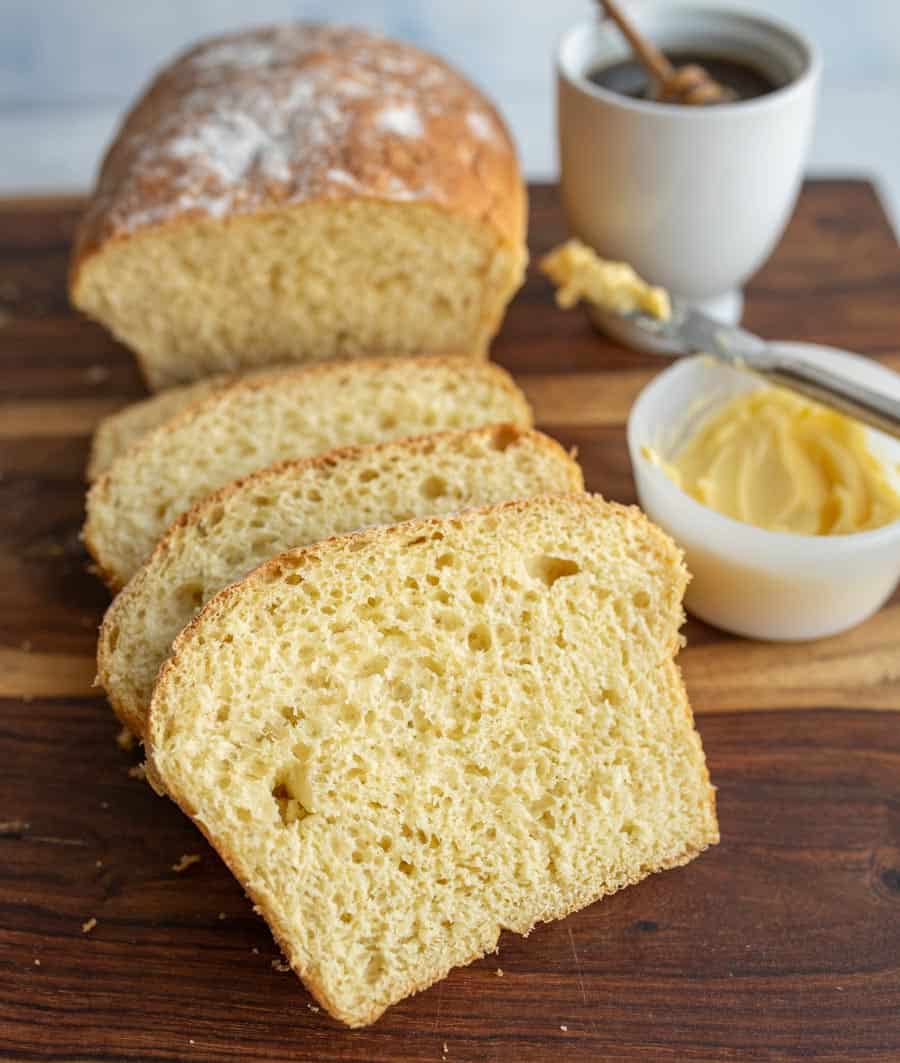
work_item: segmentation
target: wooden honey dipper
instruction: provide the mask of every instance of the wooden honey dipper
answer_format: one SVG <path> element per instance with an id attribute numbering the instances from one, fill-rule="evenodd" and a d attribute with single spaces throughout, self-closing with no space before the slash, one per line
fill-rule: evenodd
<path id="1" fill-rule="evenodd" d="M 601 5 L 607 14 L 617 25 L 628 41 L 636 56 L 654 80 L 657 88 L 653 98 L 665 102 L 694 106 L 701 106 L 729 102 L 738 98 L 732 90 L 715 81 L 703 67 L 695 64 L 675 68 L 661 51 L 641 34 L 619 8 L 617 0 L 601 0 Z"/>

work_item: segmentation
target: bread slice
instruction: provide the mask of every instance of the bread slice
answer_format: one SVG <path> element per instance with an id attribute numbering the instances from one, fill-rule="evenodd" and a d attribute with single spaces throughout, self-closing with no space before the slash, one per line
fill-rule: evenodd
<path id="1" fill-rule="evenodd" d="M 150 397 L 128 405 L 101 420 L 94 432 L 85 477 L 89 483 L 99 478 L 111 465 L 115 459 L 121 455 L 135 442 L 154 428 L 178 414 L 186 407 L 235 382 L 237 378 L 234 374 L 221 374 L 198 381 L 194 384 L 168 389 Z"/>
<path id="2" fill-rule="evenodd" d="M 584 483 L 579 465 L 554 441 L 541 433 L 505 426 L 491 426 L 341 450 L 323 456 L 277 464 L 211 494 L 174 523 L 141 570 L 114 600 L 101 627 L 98 649 L 98 675 L 120 720 L 135 734 L 143 738 L 154 680 L 175 637 L 214 594 L 278 553 L 359 528 L 402 521 L 412 517 L 443 514 L 488 503 L 540 494 L 582 491 Z"/>
<path id="3" fill-rule="evenodd" d="M 465 358 L 428 357 L 419 359 L 372 359 L 349 364 L 334 363 L 249 377 L 216 392 L 156 428 L 120 457 L 89 490 L 84 540 L 106 582 L 117 590 L 137 571 L 169 524 L 197 501 L 228 482 L 280 460 L 314 455 L 340 446 L 374 442 L 431 431 L 506 422 L 529 428 L 532 418 L 527 402 L 506 372 L 494 365 Z"/>
<path id="4" fill-rule="evenodd" d="M 701 746 L 676 664 L 686 572 L 676 546 L 637 510 L 578 494 L 526 500 L 349 535 L 281 555 L 216 596 L 177 640 L 156 684 L 148 723 L 149 779 L 169 793 L 215 845 L 269 923 L 293 968 L 332 1015 L 353 1027 L 370 1023 L 389 1005 L 493 949 L 503 928 L 525 934 L 538 921 L 559 918 L 657 870 L 686 863 L 718 838 L 714 801 Z"/>

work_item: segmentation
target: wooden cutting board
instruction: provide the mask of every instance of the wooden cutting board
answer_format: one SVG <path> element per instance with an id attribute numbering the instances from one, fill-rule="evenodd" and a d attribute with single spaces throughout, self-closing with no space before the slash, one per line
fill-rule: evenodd
<path id="1" fill-rule="evenodd" d="M 686 868 L 665 873 L 522 939 L 504 934 L 499 952 L 394 1008 L 369 1030 L 347 1032 L 318 1011 L 294 977 L 273 969 L 279 957 L 265 928 L 214 854 L 177 810 L 128 773 L 138 758 L 115 747 L 116 722 L 92 686 L 94 639 L 107 594 L 87 572 L 79 536 L 88 435 L 99 417 L 143 393 L 128 352 L 66 306 L 65 277 L 70 241 L 82 202 L 59 198 L 0 201 L 0 1059 L 88 1060 L 351 1060 L 355 1061 L 732 1060 L 741 1059 L 900 1060 L 900 715 L 900 683 L 900 597 L 854 632 L 815 643 L 783 646 L 741 641 L 689 620 L 682 664 L 719 796 L 722 844 Z M 746 324 L 766 336 L 820 342 L 863 352 L 900 371 L 900 251 L 870 184 L 833 180 L 807 184 L 782 246 L 748 290 Z M 635 500 L 623 429 L 630 402 L 662 363 L 621 350 L 593 332 L 580 312 L 559 312 L 544 281 L 532 271 L 510 312 L 493 353 L 527 389 L 542 427 L 579 450 L 589 488 L 626 502 Z M 555 187 L 532 188 L 532 260 L 565 235 Z M 172 869 L 183 853 L 202 857 L 181 874 Z"/>

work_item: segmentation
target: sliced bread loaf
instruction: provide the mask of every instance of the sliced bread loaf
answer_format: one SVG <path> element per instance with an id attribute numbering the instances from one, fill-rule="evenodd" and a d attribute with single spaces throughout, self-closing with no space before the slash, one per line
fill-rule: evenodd
<path id="1" fill-rule="evenodd" d="M 387 1006 L 495 947 L 501 928 L 526 933 L 538 921 L 558 918 L 657 870 L 685 863 L 718 839 L 714 795 L 675 660 L 687 574 L 676 546 L 637 510 L 574 494 L 512 502 L 451 517 L 422 519 L 331 540 L 279 556 L 216 596 L 177 640 L 155 686 L 148 729 L 149 778 L 176 800 L 214 844 L 263 914 L 297 974 L 333 1015 L 354 1027 L 374 1021 Z"/>
<path id="2" fill-rule="evenodd" d="M 223 488 L 199 502 L 169 529 L 146 563 L 113 602 L 104 619 L 98 645 L 98 676 L 119 718 L 134 733 L 143 738 L 153 683 L 175 637 L 214 594 L 278 553 L 360 528 L 394 523 L 418 516 L 445 514 L 493 502 L 539 494 L 582 491 L 584 483 L 579 465 L 554 441 L 540 433 L 503 425 L 465 431 L 441 433 L 331 452 L 327 455 L 277 464 Z"/>
<path id="3" fill-rule="evenodd" d="M 249 377 L 216 392 L 152 430 L 120 456 L 88 492 L 84 540 L 108 585 L 118 590 L 137 571 L 169 524 L 198 500 L 235 479 L 280 460 L 314 455 L 345 445 L 375 442 L 429 431 L 508 422 L 529 428 L 532 416 L 526 400 L 507 373 L 495 365 L 464 358 L 429 357 L 418 359 L 373 359 L 350 363 L 334 363 Z"/>
<path id="4" fill-rule="evenodd" d="M 148 383 L 155 390 L 220 372 L 288 362 L 423 352 L 485 354 L 511 296 L 522 282 L 525 263 L 526 194 L 512 139 L 496 109 L 472 84 L 436 56 L 361 29 L 301 22 L 247 30 L 202 41 L 165 68 L 131 109 L 103 161 L 96 188 L 78 231 L 70 281 L 71 300 L 135 350 Z"/>

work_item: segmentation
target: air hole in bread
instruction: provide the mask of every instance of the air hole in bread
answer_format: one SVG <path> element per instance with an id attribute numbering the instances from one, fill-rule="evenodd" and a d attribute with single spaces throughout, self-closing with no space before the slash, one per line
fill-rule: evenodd
<path id="1" fill-rule="evenodd" d="M 579 565 L 574 561 L 549 555 L 540 555 L 530 561 L 527 565 L 527 569 L 530 576 L 543 582 L 547 587 L 551 587 L 559 579 L 575 575 L 580 571 Z"/>
<path id="2" fill-rule="evenodd" d="M 276 803 L 281 820 L 287 826 L 300 822 L 311 814 L 301 801 L 292 794 L 284 781 L 278 781 L 272 790 L 272 795 Z"/>
<path id="3" fill-rule="evenodd" d="M 385 969 L 385 963 L 380 953 L 376 953 L 370 960 L 367 966 L 365 975 L 367 982 L 373 985 L 379 981 Z"/>
<path id="4" fill-rule="evenodd" d="M 360 482 L 367 483 L 372 481 L 378 478 L 379 474 L 378 470 L 371 468 L 365 468 L 360 471 L 359 478 Z"/>
<path id="5" fill-rule="evenodd" d="M 223 505 L 216 505 L 206 516 L 206 522 L 209 527 L 215 527 L 223 520 L 225 511 Z"/>
<path id="6" fill-rule="evenodd" d="M 513 425 L 505 424 L 498 427 L 495 432 L 492 441 L 493 449 L 497 451 L 504 451 L 520 439 L 522 433 Z"/>
<path id="7" fill-rule="evenodd" d="M 380 675 L 384 673 L 388 664 L 387 658 L 383 655 L 377 655 L 364 662 L 360 669 L 359 675 L 364 678 L 376 675 Z"/>
<path id="8" fill-rule="evenodd" d="M 302 710 L 293 705 L 283 705 L 280 710 L 282 718 L 292 725 L 296 725 L 300 723 L 305 719 L 305 715 Z"/>
<path id="9" fill-rule="evenodd" d="M 485 625 L 481 624 L 469 630 L 467 641 L 470 650 L 477 652 L 486 652 L 492 646 L 492 640 L 490 632 Z"/>
<path id="10" fill-rule="evenodd" d="M 340 713 L 340 717 L 342 721 L 351 727 L 355 726 L 361 722 L 362 714 L 358 706 L 347 701 L 342 707 Z"/>
<path id="11" fill-rule="evenodd" d="M 432 475 L 424 480 L 421 487 L 421 492 L 424 497 L 432 500 L 440 498 L 447 494 L 448 490 L 448 486 L 446 481 L 443 477 Z"/>

